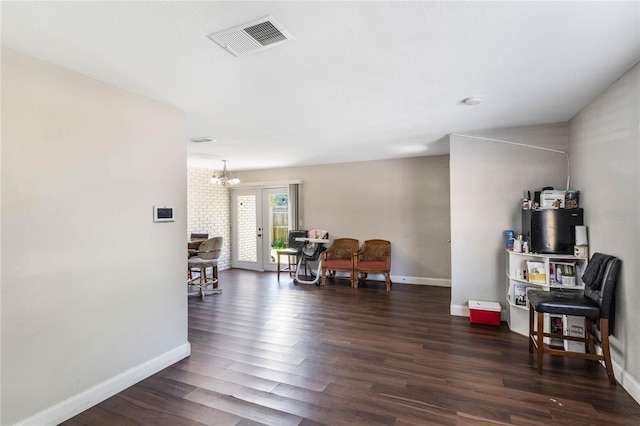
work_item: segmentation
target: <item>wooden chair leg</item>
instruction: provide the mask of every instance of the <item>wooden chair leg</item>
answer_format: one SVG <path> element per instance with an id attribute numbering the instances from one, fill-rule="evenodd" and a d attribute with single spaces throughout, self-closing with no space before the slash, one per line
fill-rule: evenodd
<path id="1" fill-rule="evenodd" d="M 277 280 L 280 281 L 280 275 L 282 271 L 288 271 L 290 277 L 295 276 L 295 271 L 294 266 L 297 267 L 297 261 L 298 259 L 296 255 L 284 254 L 287 258 L 287 265 L 286 269 L 282 269 L 283 267 L 281 260 L 281 254 L 277 252 L 276 256 L 277 270 Z M 292 257 L 295 263 L 292 265 Z"/>
<path id="2" fill-rule="evenodd" d="M 585 332 L 585 336 L 590 354 L 595 355 L 597 354 L 595 346 L 594 340 L 591 329 L 592 331 L 593 324 L 590 318 L 586 317 L 584 317 Z"/>
<path id="3" fill-rule="evenodd" d="M 537 365 L 538 373 L 541 374 L 543 365 L 544 343 L 544 314 L 540 312 L 537 312 Z"/>
<path id="4" fill-rule="evenodd" d="M 277 279 L 279 282 L 280 278 L 281 266 L 281 261 L 280 254 L 278 253 L 276 254 L 277 260 Z"/>
<path id="5" fill-rule="evenodd" d="M 605 366 L 609 380 L 612 385 L 616 384 L 615 376 L 614 375 L 610 356 L 609 339 L 609 323 L 608 319 L 601 318 L 600 321 L 601 343 L 605 364 Z"/>
<path id="6" fill-rule="evenodd" d="M 385 278 L 386 291 L 390 291 L 391 289 L 391 285 L 390 274 L 388 273 L 386 273 L 384 274 Z"/>
<path id="7" fill-rule="evenodd" d="M 534 310 L 530 303 L 529 304 L 529 352 L 533 354 L 533 349 L 534 329 Z"/>

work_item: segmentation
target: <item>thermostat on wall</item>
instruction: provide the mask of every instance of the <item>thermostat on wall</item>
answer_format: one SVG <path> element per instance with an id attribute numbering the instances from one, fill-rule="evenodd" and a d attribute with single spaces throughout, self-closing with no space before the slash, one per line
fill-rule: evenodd
<path id="1" fill-rule="evenodd" d="M 174 222 L 174 208 L 165 206 L 153 206 L 154 216 L 154 222 Z"/>

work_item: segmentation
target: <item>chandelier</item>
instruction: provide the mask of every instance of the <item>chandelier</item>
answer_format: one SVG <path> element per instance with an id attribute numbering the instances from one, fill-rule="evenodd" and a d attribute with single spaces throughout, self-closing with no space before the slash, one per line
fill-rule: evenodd
<path id="1" fill-rule="evenodd" d="M 235 175 L 232 175 L 228 172 L 226 164 L 226 160 L 222 160 L 224 165 L 222 172 L 215 172 L 211 179 L 210 178 L 210 183 L 226 186 L 227 185 L 235 185 L 241 182 Z"/>

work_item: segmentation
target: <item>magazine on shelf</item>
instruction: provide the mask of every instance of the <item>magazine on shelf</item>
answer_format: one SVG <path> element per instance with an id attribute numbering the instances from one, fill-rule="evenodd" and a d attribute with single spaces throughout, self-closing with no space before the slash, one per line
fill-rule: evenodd
<path id="1" fill-rule="evenodd" d="M 550 315 L 550 330 L 551 334 L 557 334 L 562 335 L 564 332 L 564 325 L 563 316 Z M 554 338 L 550 338 L 550 345 L 556 347 L 563 347 L 564 343 L 564 339 Z"/>
<path id="2" fill-rule="evenodd" d="M 527 261 L 528 281 L 532 283 L 541 284 L 546 284 L 546 276 L 545 263 L 540 261 Z"/>
<path id="3" fill-rule="evenodd" d="M 515 305 L 522 306 L 526 306 L 527 302 L 527 291 L 530 287 L 526 285 L 519 284 L 515 284 L 514 289 L 513 298 Z"/>

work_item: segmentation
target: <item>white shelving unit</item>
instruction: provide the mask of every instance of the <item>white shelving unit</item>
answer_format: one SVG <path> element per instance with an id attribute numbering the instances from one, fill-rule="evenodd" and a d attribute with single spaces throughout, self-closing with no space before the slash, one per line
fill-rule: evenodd
<path id="1" fill-rule="evenodd" d="M 547 289 L 553 288 L 584 289 L 582 278 L 588 259 L 576 257 L 572 255 L 550 254 L 518 253 L 507 250 L 505 263 L 506 281 L 507 320 L 510 330 L 525 336 L 529 335 L 529 325 L 526 292 L 528 288 Z M 558 273 L 558 269 L 564 271 L 573 269 L 574 275 L 573 279 L 563 279 L 562 275 Z M 529 269 L 537 264 L 537 269 L 541 274 L 536 277 L 533 273 L 529 276 Z M 550 319 L 546 318 L 545 323 L 546 332 L 551 324 Z"/>

